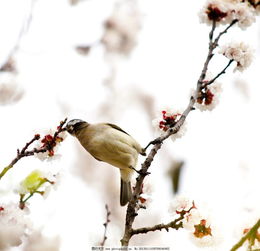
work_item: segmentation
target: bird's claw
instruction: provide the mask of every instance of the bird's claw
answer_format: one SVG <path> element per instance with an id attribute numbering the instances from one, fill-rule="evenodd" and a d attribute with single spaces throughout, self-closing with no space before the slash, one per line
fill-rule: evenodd
<path id="1" fill-rule="evenodd" d="M 144 175 L 145 176 L 150 174 L 150 172 L 148 172 L 142 169 L 142 168 L 139 170 L 135 169 L 134 167 L 130 166 L 131 170 L 132 169 L 140 175 Z"/>
<path id="2" fill-rule="evenodd" d="M 156 138 L 156 139 L 148 143 L 148 145 L 144 148 L 145 152 L 149 146 L 152 145 L 159 144 L 157 143 L 162 143 L 162 141 L 158 138 Z"/>

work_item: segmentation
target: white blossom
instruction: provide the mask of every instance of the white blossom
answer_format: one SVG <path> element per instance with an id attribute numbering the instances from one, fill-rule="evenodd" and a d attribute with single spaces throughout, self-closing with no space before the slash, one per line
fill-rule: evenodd
<path id="1" fill-rule="evenodd" d="M 193 233 L 190 233 L 189 235 L 191 240 L 196 246 L 201 247 L 210 247 L 214 246 L 219 245 L 222 240 L 219 236 L 215 235 L 215 233 L 212 233 L 212 235 L 208 235 L 201 238 L 199 238 L 195 237 Z M 212 229 L 211 230 L 212 232 Z"/>
<path id="2" fill-rule="evenodd" d="M 233 20 L 237 19 L 238 21 L 238 26 L 243 30 L 252 25 L 255 21 L 255 10 L 246 3 L 245 2 L 242 2 L 234 4 L 234 8 L 232 12 L 233 18 Z"/>
<path id="3" fill-rule="evenodd" d="M 7 105 L 15 103 L 19 101 L 22 97 L 24 92 L 17 82 L 15 75 L 12 73 L 7 72 L 4 72 L 0 73 L 0 105 Z"/>
<path id="4" fill-rule="evenodd" d="M 154 190 L 154 188 L 151 182 L 148 181 L 148 179 L 145 179 L 143 184 L 142 191 L 142 192 L 139 197 L 138 202 L 137 208 L 146 208 L 151 204 L 152 200 L 152 194 Z"/>
<path id="5" fill-rule="evenodd" d="M 178 120 L 181 116 L 182 112 L 180 110 L 176 110 L 171 108 L 165 108 L 158 112 L 158 117 L 153 120 L 152 123 L 153 126 L 158 134 L 162 135 L 162 132 L 166 132 L 169 128 L 174 126 L 174 125 Z M 185 134 L 187 130 L 187 125 L 186 127 L 187 122 L 185 121 L 182 125 L 177 133 L 171 135 L 171 138 L 173 141 L 177 139 L 177 138 L 181 138 Z"/>
<path id="6" fill-rule="evenodd" d="M 177 195 L 171 203 L 169 207 L 169 213 L 175 215 L 177 211 L 178 212 L 183 211 L 187 211 L 193 207 L 193 201 L 192 201 L 187 197 L 181 195 Z"/>
<path id="7" fill-rule="evenodd" d="M 49 155 L 48 151 L 44 152 L 41 152 L 37 153 L 36 152 L 34 156 L 40 160 L 43 161 L 51 161 L 60 160 L 61 156 L 60 154 L 55 154 L 52 156 Z"/>
<path id="8" fill-rule="evenodd" d="M 105 24 L 105 32 L 101 40 L 105 47 L 108 52 L 128 55 L 136 45 L 137 35 L 140 28 L 140 14 L 136 7 L 130 3 L 121 3 L 116 6 L 113 13 L 111 17 L 109 17 Z"/>
<path id="9" fill-rule="evenodd" d="M 199 13 L 199 17 L 201 22 L 212 26 L 212 20 L 216 21 L 216 25 L 220 24 L 224 25 L 229 24 L 234 20 L 238 20 L 237 23 L 241 29 L 245 29 L 250 26 L 255 22 L 255 9 L 246 3 L 242 3 L 236 0 L 208 0 L 202 9 Z"/>
<path id="10" fill-rule="evenodd" d="M 198 246 L 203 247 L 207 247 L 214 246 L 220 244 L 221 240 L 222 240 L 220 232 L 216 227 L 216 223 L 212 221 L 208 209 L 203 208 L 201 204 L 199 206 L 190 199 L 184 196 L 178 195 L 170 205 L 169 209 L 169 213 L 177 218 L 183 215 L 183 221 L 182 219 L 183 228 L 186 229 L 192 241 Z"/>
<path id="11" fill-rule="evenodd" d="M 203 103 L 195 102 L 194 106 L 201 111 L 212 111 L 219 103 L 220 97 L 222 90 L 222 84 L 218 82 L 215 82 L 207 86 L 207 92 L 211 94 L 209 95 L 212 95 L 212 100 L 207 102 L 206 103 L 204 99 L 202 102 Z M 196 90 L 192 90 L 192 94 L 190 95 L 194 95 L 195 91 Z M 205 97 L 206 96 L 209 94 L 205 93 Z M 207 80 L 210 81 L 210 79 Z M 205 81 L 207 81 L 206 79 Z"/>
<path id="12" fill-rule="evenodd" d="M 246 44 L 243 42 L 231 42 L 228 44 L 226 44 L 220 47 L 219 53 L 222 54 L 229 59 L 232 60 L 236 61 L 237 65 L 235 69 L 233 70 L 235 71 L 237 70 L 242 72 L 243 71 L 248 67 L 249 67 L 252 62 L 253 58 L 253 51 L 250 46 Z"/>
<path id="13" fill-rule="evenodd" d="M 231 12 L 233 8 L 233 4 L 229 2 L 221 0 L 208 0 L 199 13 L 199 18 L 201 23 L 205 23 L 209 25 L 213 25 L 212 24 L 213 19 L 217 21 L 216 23 L 217 25 L 220 24 L 224 25 L 232 22 L 232 17 Z M 213 12 L 219 13 L 215 15 L 212 17 L 209 15 L 214 13 Z"/>
<path id="14" fill-rule="evenodd" d="M 24 248 L 23 251 L 59 251 L 60 249 L 60 241 L 58 237 L 48 238 L 44 236 L 39 232 L 36 232 L 31 235 L 30 235 Z"/>
<path id="15" fill-rule="evenodd" d="M 26 217 L 26 210 L 22 210 L 20 209 L 18 204 L 10 204 L 6 205 L 0 205 L 0 251 L 3 251 L 11 247 L 15 247 L 21 245 L 22 243 L 22 239 L 28 232 L 31 228 L 31 224 L 30 220 Z"/>
<path id="16" fill-rule="evenodd" d="M 54 155 L 50 155 L 48 151 L 36 153 L 33 155 L 37 158 L 42 161 L 51 161 L 58 160 L 61 158 L 61 154 L 58 153 L 58 149 L 59 149 L 60 142 L 58 142 L 54 148 Z M 55 131 L 51 129 L 46 131 L 45 131 L 41 134 L 45 135 L 49 135 L 53 136 L 55 132 Z M 42 139 L 38 141 L 36 141 L 35 146 L 35 148 L 40 149 L 43 147 L 43 143 L 41 141 Z M 59 133 L 58 137 L 62 138 L 63 140 L 67 137 L 67 133 L 64 131 Z"/>

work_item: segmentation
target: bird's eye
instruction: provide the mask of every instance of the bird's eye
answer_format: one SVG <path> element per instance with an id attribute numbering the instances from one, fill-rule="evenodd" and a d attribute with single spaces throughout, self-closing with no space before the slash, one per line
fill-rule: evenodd
<path id="1" fill-rule="evenodd" d="M 67 127 L 67 131 L 70 133 L 72 133 L 74 130 L 74 126 L 71 125 Z"/>

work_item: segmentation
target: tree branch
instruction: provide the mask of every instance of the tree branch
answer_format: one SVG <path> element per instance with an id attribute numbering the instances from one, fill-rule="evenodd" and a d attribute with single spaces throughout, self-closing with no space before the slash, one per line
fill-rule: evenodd
<path id="1" fill-rule="evenodd" d="M 202 88 L 204 88 L 209 85 L 215 82 L 215 80 L 219 78 L 221 75 L 225 74 L 225 73 L 227 69 L 231 64 L 233 61 L 234 63 L 234 59 L 231 59 L 221 72 L 217 74 L 214 78 L 209 81 L 204 82 L 204 85 L 203 83 Z"/>
<path id="2" fill-rule="evenodd" d="M 254 238 L 253 237 L 254 241 L 256 236 L 259 226 L 260 228 L 260 218 L 256 223 L 248 232 L 245 236 L 240 239 L 238 243 L 233 246 L 230 251 L 234 251 L 238 249 L 243 245 L 246 240 L 250 240 L 253 236 Z"/>
<path id="3" fill-rule="evenodd" d="M 184 215 L 181 215 L 179 218 L 172 221 L 167 224 L 158 224 L 152 227 L 147 227 L 135 229 L 134 228 L 131 232 L 131 236 L 138 234 L 145 234 L 149 232 L 158 231 L 160 231 L 164 229 L 168 232 L 170 228 L 178 230 L 178 229 L 183 227 L 183 225 L 181 221 L 182 220 L 184 219 Z"/>
<path id="4" fill-rule="evenodd" d="M 104 246 L 107 239 L 106 233 L 107 235 L 107 229 L 108 225 L 110 222 L 109 216 L 111 215 L 111 211 L 110 213 L 109 208 L 107 204 L 105 205 L 106 213 L 106 222 L 103 224 L 105 229 L 104 230 L 104 234 L 102 242 L 101 241 L 100 246 Z"/>
<path id="5" fill-rule="evenodd" d="M 142 165 L 137 178 L 136 179 L 136 183 L 133 195 L 127 207 L 126 217 L 125 224 L 125 230 L 123 238 L 121 240 L 121 246 L 128 246 L 130 240 L 133 234 L 133 232 L 138 230 L 133 230 L 132 226 L 136 216 L 137 216 L 137 206 L 138 198 L 141 192 L 144 178 L 149 174 L 148 170 L 155 156 L 161 147 L 165 139 L 178 132 L 185 121 L 190 112 L 194 109 L 194 105 L 202 88 L 209 64 L 213 56 L 214 56 L 213 51 L 218 45 L 220 39 L 238 20 L 233 20 L 230 25 L 226 27 L 226 29 L 219 33 L 217 37 L 213 41 L 213 37 L 216 26 L 215 22 L 212 23 L 212 27 L 209 36 L 209 44 L 208 53 L 201 73 L 199 78 L 197 82 L 197 87 L 194 94 L 190 98 L 189 104 L 184 111 L 179 119 L 173 127 L 168 129 L 165 134 L 157 138 L 149 143 L 145 149 L 152 144 L 154 145 L 150 151 L 146 159 Z M 141 230 L 144 231 L 149 230 L 149 228 L 145 228 Z M 220 75 L 221 75 L 225 72 L 221 72 Z M 159 225 L 156 226 L 159 227 Z M 163 227 L 163 225 L 160 226 Z"/>
<path id="6" fill-rule="evenodd" d="M 40 135 L 38 134 L 37 134 L 27 143 L 25 145 L 20 152 L 19 148 L 17 151 L 17 155 L 10 163 L 10 164 L 3 169 L 0 174 L 0 181 L 4 175 L 21 159 L 24 157 L 32 156 L 37 153 L 43 153 L 48 151 L 51 150 L 51 146 L 54 147 L 56 143 L 56 141 L 58 137 L 61 132 L 65 131 L 65 130 L 64 126 L 67 120 L 67 117 L 65 120 L 60 122 L 60 124 L 54 134 L 50 142 L 43 147 L 37 148 L 32 149 L 34 150 L 28 150 L 28 147 L 35 141 L 40 139 Z"/>

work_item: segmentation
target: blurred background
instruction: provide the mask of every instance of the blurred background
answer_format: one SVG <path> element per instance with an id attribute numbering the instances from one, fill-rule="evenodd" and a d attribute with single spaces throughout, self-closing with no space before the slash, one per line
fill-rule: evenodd
<path id="1" fill-rule="evenodd" d="M 156 136 L 152 121 L 166 107 L 183 110 L 187 106 L 191 89 L 195 87 L 207 54 L 209 26 L 199 23 L 198 13 L 205 1 L 134 0 L 1 0 L 0 5 L 0 111 L 1 115 L 0 146 L 0 163 L 3 168 L 16 156 L 16 151 L 32 138 L 35 133 L 44 134 L 58 125 L 63 118 L 85 120 L 91 123 L 108 122 L 117 124 L 139 141 L 143 147 Z M 175 141 L 167 140 L 153 162 L 146 182 L 152 192 L 150 204 L 146 210 L 140 210 L 134 227 L 151 226 L 162 222 L 167 223 L 172 219 L 168 211 L 169 204 L 177 194 L 184 194 L 207 209 L 220 230 L 222 241 L 218 250 L 229 249 L 239 237 L 244 226 L 254 223 L 259 217 L 259 155 L 260 129 L 259 110 L 260 106 L 259 91 L 259 23 L 257 22 L 245 31 L 233 27 L 219 42 L 244 40 L 255 48 L 255 61 L 244 73 L 233 73 L 233 65 L 219 80 L 223 85 L 220 103 L 212 112 L 193 111 L 187 119 L 187 131 L 184 137 Z M 56 236 L 60 238 L 62 251 L 88 250 L 102 241 L 106 214 L 105 203 L 111 212 L 106 246 L 119 246 L 124 230 L 125 207 L 119 206 L 119 173 L 117 169 L 94 159 L 79 145 L 75 138 L 68 136 L 58 149 L 61 159 L 45 162 L 33 157 L 22 159 L 0 182 L 1 201 L 18 201 L 19 197 L 14 191 L 23 178 L 36 168 L 61 175 L 58 187 L 45 199 L 36 195 L 28 203 L 35 226 L 41 229 L 44 235 L 51 237 Z M 131 246 L 164 246 L 176 250 L 197 250 L 184 230 L 170 230 L 132 237 Z M 208 69 L 215 75 L 227 64 L 226 58 L 216 55 Z M 139 157 L 139 168 L 145 157 Z"/>

